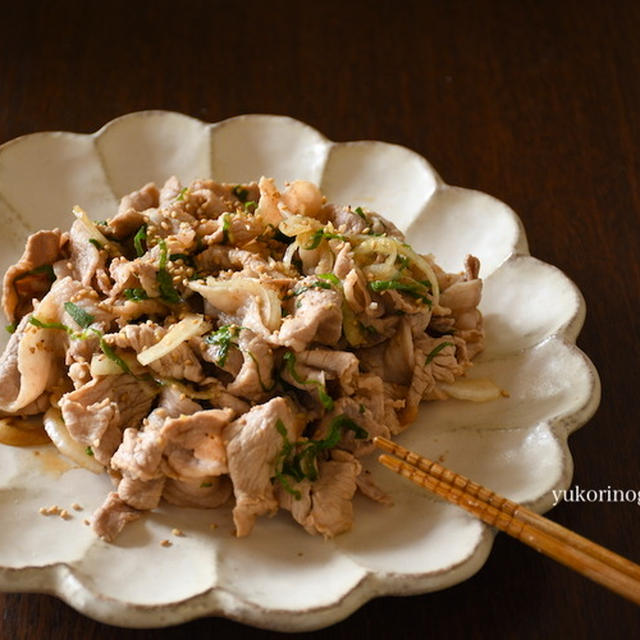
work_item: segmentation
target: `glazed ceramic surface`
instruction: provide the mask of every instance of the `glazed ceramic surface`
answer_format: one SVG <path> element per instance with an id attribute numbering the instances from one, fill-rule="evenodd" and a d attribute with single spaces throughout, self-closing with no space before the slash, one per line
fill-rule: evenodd
<path id="1" fill-rule="evenodd" d="M 174 173 L 186 184 L 195 177 L 212 177 L 218 181 L 241 182 L 271 175 L 282 188 L 285 181 L 304 179 L 318 183 L 330 202 L 365 206 L 395 221 L 419 253 L 433 253 L 440 265 L 450 271 L 460 271 L 467 252 L 480 258 L 484 289 L 481 307 L 485 320 L 487 345 L 468 377 L 490 377 L 510 395 L 484 405 L 453 400 L 423 404 L 418 420 L 398 441 L 541 513 L 552 506 L 552 489 L 568 488 L 573 470 L 566 437 L 590 418 L 599 401 L 599 381 L 592 363 L 574 344 L 586 313 L 582 296 L 570 280 L 556 268 L 529 256 L 524 231 L 516 214 L 503 203 L 483 193 L 445 185 L 425 159 L 406 148 L 375 141 L 335 143 L 301 122 L 281 116 L 249 115 L 209 124 L 171 112 L 139 112 L 116 119 L 91 136 L 59 132 L 38 133 L 13 140 L 0 148 L 0 267 L 3 271 L 20 256 L 26 235 L 41 228 L 70 227 L 72 206 L 79 203 L 94 220 L 112 217 L 121 196 L 151 180 L 160 183 Z M 436 591 L 468 578 L 482 566 L 492 547 L 493 531 L 456 507 L 445 504 L 378 465 L 374 455 L 364 461 L 379 485 L 394 497 L 394 507 L 384 507 L 357 496 L 353 531 L 329 541 L 308 535 L 283 511 L 273 518 L 261 518 L 249 538 L 235 539 L 229 508 L 207 511 L 163 506 L 126 528 L 114 545 L 99 540 L 83 522 L 111 490 L 109 478 L 73 466 L 51 447 L 19 448 L 0 446 L 0 589 L 52 592 L 86 615 L 116 625 L 136 627 L 163 626 L 206 615 L 222 615 L 256 626 L 284 630 L 307 630 L 335 623 L 375 596 Z M 40 516 L 38 508 L 55 504 L 70 510 L 71 520 Z M 172 528 L 183 529 L 185 537 L 171 536 Z M 162 539 L 172 539 L 172 547 L 159 546 Z M 75 501 L 84 511 L 70 509 Z"/>

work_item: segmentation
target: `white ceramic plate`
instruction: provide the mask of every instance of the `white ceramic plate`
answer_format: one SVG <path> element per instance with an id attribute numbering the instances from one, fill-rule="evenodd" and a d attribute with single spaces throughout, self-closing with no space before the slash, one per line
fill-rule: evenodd
<path id="1" fill-rule="evenodd" d="M 529 256 L 523 227 L 513 210 L 486 194 L 445 185 L 424 158 L 405 148 L 380 142 L 333 143 L 309 126 L 287 117 L 248 114 L 210 125 L 176 113 L 151 111 L 131 114 L 114 120 L 93 135 L 53 132 L 24 136 L 0 147 L 0 268 L 4 269 L 20 255 L 26 234 L 41 228 L 69 228 L 73 204 L 81 204 L 94 220 L 112 216 L 120 196 L 147 182 L 176 174 L 186 183 L 199 176 L 235 183 L 272 175 L 278 183 L 301 178 L 319 183 L 330 201 L 369 207 L 392 219 L 420 252 L 432 252 L 445 270 L 460 271 L 466 252 L 480 257 L 485 285 L 481 308 L 486 319 L 487 347 L 470 375 L 493 378 L 511 397 L 482 405 L 451 401 L 424 405 L 416 424 L 398 440 L 501 493 L 542 513 L 552 505 L 552 489 L 568 488 L 573 470 L 566 437 L 592 415 L 599 401 L 599 380 L 593 365 L 574 344 L 586 311 L 580 292 L 558 269 Z M 71 466 L 50 449 L 0 447 L 0 588 L 7 591 L 43 591 L 54 593 L 85 615 L 120 626 L 163 626 L 206 615 L 222 615 L 256 626 L 284 630 L 309 630 L 339 621 L 373 596 L 428 592 L 446 587 L 470 577 L 485 562 L 493 542 L 493 531 L 457 508 L 440 502 L 370 460 L 368 465 L 378 483 L 394 496 L 395 506 L 387 508 L 356 498 L 354 529 L 332 541 L 309 536 L 283 512 L 273 519 L 261 518 L 250 538 L 234 539 L 229 510 L 204 511 L 164 507 L 129 526 L 113 546 L 97 539 L 83 521 L 103 500 L 111 485 L 108 479 Z M 38 507 L 56 504 L 68 509 L 74 501 L 85 507 L 69 520 L 39 515 Z M 183 539 L 170 535 L 174 526 L 185 531 Z M 158 545 L 165 537 L 174 540 L 169 549 Z"/>

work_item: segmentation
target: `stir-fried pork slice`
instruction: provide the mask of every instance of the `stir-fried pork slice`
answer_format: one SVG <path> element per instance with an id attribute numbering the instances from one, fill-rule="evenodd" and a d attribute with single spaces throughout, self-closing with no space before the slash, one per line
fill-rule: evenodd
<path id="1" fill-rule="evenodd" d="M 102 307 L 110 313 L 115 318 L 117 325 L 121 328 L 135 320 L 143 316 L 152 317 L 160 317 L 165 315 L 167 311 L 167 306 L 157 299 L 146 299 L 140 301 L 132 300 L 120 301 L 112 304 L 107 301 L 102 303 Z"/>
<path id="2" fill-rule="evenodd" d="M 274 385 L 273 374 L 273 354 L 271 349 L 262 338 L 249 330 L 241 330 L 238 340 L 238 344 L 244 360 L 241 368 L 233 382 L 227 385 L 227 391 L 232 394 L 252 400 L 261 400 Z"/>
<path id="3" fill-rule="evenodd" d="M 128 288 L 142 288 L 149 298 L 154 298 L 159 296 L 159 287 L 157 279 L 158 268 L 150 259 L 142 258 L 130 261 L 123 257 L 116 257 L 111 262 L 109 268 L 110 276 L 114 283 L 109 292 L 109 296 L 111 300 L 122 294 L 123 291 Z"/>
<path id="4" fill-rule="evenodd" d="M 194 414 L 202 409 L 200 405 L 190 400 L 171 387 L 164 387 L 160 393 L 159 406 L 143 422 L 141 429 L 133 428 L 128 428 L 124 430 L 122 441 L 111 460 L 111 466 L 121 472 L 124 477 L 147 481 L 161 476 L 160 465 L 163 454 L 168 443 L 168 439 L 163 432 L 163 428 L 169 419 Z"/>
<path id="5" fill-rule="evenodd" d="M 160 190 L 158 207 L 161 209 L 165 208 L 176 201 L 181 195 L 183 188 L 179 179 L 175 176 L 170 176 L 165 182 Z M 182 198 L 184 200 L 184 193 Z"/>
<path id="6" fill-rule="evenodd" d="M 1 360 L 0 361 L 0 409 L 7 410 L 6 407 L 10 406 L 17 398 L 20 391 L 21 381 L 21 372 L 19 368 L 19 348 L 25 331 L 30 325 L 28 324 L 29 316 L 24 316 L 16 329 L 10 338 Z"/>
<path id="7" fill-rule="evenodd" d="M 69 236 L 70 262 L 72 266 L 72 277 L 86 286 L 90 286 L 94 277 L 99 271 L 105 278 L 105 270 L 106 252 L 99 250 L 90 240 L 91 236 L 85 224 L 80 220 L 76 220 L 72 225 Z"/>
<path id="8" fill-rule="evenodd" d="M 144 224 L 146 219 L 142 212 L 154 207 L 157 207 L 159 203 L 159 191 L 154 183 L 148 183 L 140 189 L 132 192 L 121 199 L 117 215 L 109 221 L 109 226 L 114 235 L 118 238 L 124 238 L 134 233 Z"/>
<path id="9" fill-rule="evenodd" d="M 370 499 L 386 506 L 393 506 L 393 499 L 377 485 L 375 483 L 371 478 L 369 470 L 363 470 L 356 478 L 357 489 L 364 495 Z"/>
<path id="10" fill-rule="evenodd" d="M 167 419 L 159 435 L 169 443 L 165 452 L 168 468 L 168 475 L 181 480 L 187 480 L 220 475 L 228 472 L 226 452 L 222 437 L 222 431 L 228 424 L 233 413 L 231 409 L 201 410 L 189 416 L 183 416 Z"/>
<path id="11" fill-rule="evenodd" d="M 204 180 L 198 179 L 191 183 L 185 197 L 187 209 L 199 218 L 217 218 L 225 212 L 233 212 L 238 208 L 242 208 L 246 202 L 256 202 L 258 198 L 258 188 L 256 184 L 238 185 L 219 183 L 212 180 Z"/>
<path id="12" fill-rule="evenodd" d="M 434 392 L 437 380 L 450 383 L 454 382 L 456 377 L 464 374 L 465 366 L 459 363 L 456 357 L 456 346 L 454 341 L 447 336 L 435 339 L 424 335 L 415 340 L 415 365 L 413 369 L 411 382 L 407 398 L 406 408 L 403 414 L 403 422 L 407 424 L 415 419 L 417 408 L 423 398 Z"/>
<path id="13" fill-rule="evenodd" d="M 312 492 L 312 509 L 304 524 L 306 530 L 312 533 L 318 533 L 329 539 L 352 528 L 353 520 L 353 507 L 352 500 L 356 490 L 356 479 L 362 469 L 359 463 L 351 454 L 335 449 L 332 453 L 332 459 L 320 461 L 318 480 L 314 482 Z"/>
<path id="14" fill-rule="evenodd" d="M 372 411 L 364 404 L 359 402 L 353 397 L 342 397 L 335 401 L 333 409 L 323 417 L 314 434 L 314 438 L 320 440 L 326 438 L 329 432 L 330 426 L 334 419 L 343 415 L 351 420 L 368 434 L 366 438 L 358 438 L 352 429 L 344 429 L 338 446 L 342 449 L 349 451 L 360 457 L 369 453 L 375 448 L 372 442 L 374 437 L 379 436 L 388 438 L 390 434 L 388 426 L 384 423 L 375 420 Z"/>
<path id="15" fill-rule="evenodd" d="M 319 342 L 325 345 L 331 346 L 336 344 L 342 335 L 342 295 L 334 289 L 315 288 L 310 286 L 316 281 L 315 277 L 303 279 L 300 284 L 301 288 L 310 287 L 298 294 L 293 314 L 284 318 L 280 329 L 277 335 L 277 342 L 298 351 L 303 351 L 312 342 Z"/>
<path id="16" fill-rule="evenodd" d="M 346 395 L 350 395 L 354 393 L 355 388 L 354 383 L 358 373 L 359 364 L 356 356 L 352 353 L 328 349 L 311 349 L 300 353 L 296 355 L 297 363 L 323 371 L 328 378 L 334 378 L 338 380 Z"/>
<path id="17" fill-rule="evenodd" d="M 349 207 L 333 205 L 328 205 L 323 208 L 326 210 L 327 221 L 332 223 L 339 232 L 351 235 L 356 235 L 370 233 L 383 234 L 400 239 L 404 241 L 404 237 L 394 224 L 375 213 L 371 212 L 357 211 Z"/>
<path id="18" fill-rule="evenodd" d="M 362 373 L 355 379 L 356 389 L 352 399 L 359 405 L 359 410 L 363 413 L 362 406 L 371 412 L 373 420 L 382 424 L 386 424 L 385 419 L 385 396 L 383 380 L 378 375 L 367 373 Z"/>
<path id="19" fill-rule="evenodd" d="M 332 451 L 330 459 L 318 461 L 318 479 L 311 483 L 307 479 L 295 485 L 295 490 L 300 491 L 300 499 L 296 500 L 291 494 L 280 488 L 277 492 L 281 507 L 289 509 L 295 519 L 311 534 L 320 534 L 327 538 L 332 538 L 351 529 L 353 522 L 353 511 L 352 500 L 356 490 L 356 480 L 361 470 L 361 465 L 350 453 L 336 449 Z"/>
<path id="20" fill-rule="evenodd" d="M 455 327 L 462 329 L 474 329 L 478 326 L 481 316 L 477 307 L 480 302 L 482 287 L 482 281 L 478 279 L 463 281 L 454 284 L 442 292 L 440 296 L 440 305 L 450 309 L 456 322 Z"/>
<path id="21" fill-rule="evenodd" d="M 387 341 L 370 348 L 358 349 L 357 354 L 361 366 L 365 371 L 376 374 L 386 382 L 391 382 L 399 384 L 409 384 L 415 360 L 414 346 L 411 325 L 404 316 L 398 324 L 396 333 Z"/>
<path id="22" fill-rule="evenodd" d="M 233 484 L 236 504 L 233 510 L 233 516 L 237 536 L 247 536 L 253 528 L 256 517 L 268 513 L 274 513 L 278 505 L 271 480 L 276 474 L 276 467 L 278 455 L 283 446 L 283 438 L 276 426 L 279 420 L 286 430 L 288 439 L 292 442 L 297 440 L 303 425 L 294 414 L 287 400 L 281 397 L 277 397 L 264 404 L 256 406 L 233 422 L 224 430 L 223 435 L 226 445 L 229 473 Z"/>
<path id="23" fill-rule="evenodd" d="M 13 381 L 0 395 L 0 409 L 15 414 L 38 398 L 46 390 L 51 390 L 64 376 L 63 357 L 69 343 L 69 337 L 65 331 L 39 327 L 29 324 L 29 317 L 25 316 L 6 348 L 4 357 L 6 364 L 3 370 L 5 378 Z M 39 320 L 46 323 L 61 323 L 76 326 L 73 320 L 64 309 L 64 303 L 72 298 L 77 300 L 77 305 L 90 313 L 95 312 L 96 321 L 104 319 L 108 315 L 98 309 L 94 299 L 83 297 L 85 290 L 81 284 L 68 277 L 54 282 L 51 289 L 37 305 L 33 315 Z M 20 379 L 16 387 L 16 375 Z"/>
<path id="24" fill-rule="evenodd" d="M 162 497 L 169 503 L 182 507 L 213 509 L 225 504 L 232 494 L 232 484 L 227 475 L 208 478 L 204 481 L 200 478 L 190 481 L 167 478 L 164 488 Z"/>
<path id="25" fill-rule="evenodd" d="M 240 371 L 245 360 L 237 344 L 232 340 L 228 347 L 213 342 L 209 342 L 201 336 L 197 336 L 189 340 L 189 345 L 197 356 L 206 361 L 212 363 L 235 378 Z"/>
<path id="26" fill-rule="evenodd" d="M 118 484 L 117 493 L 120 499 L 129 506 L 139 510 L 150 510 L 157 507 L 161 498 L 164 487 L 165 481 L 164 477 L 155 478 L 150 480 L 142 480 L 125 477 L 123 477 Z"/>
<path id="27" fill-rule="evenodd" d="M 152 362 L 148 366 L 160 377 L 180 380 L 184 379 L 199 382 L 205 378 L 201 365 L 193 351 L 187 342 L 183 342 L 168 354 Z M 126 325 L 116 334 L 110 334 L 104 337 L 109 344 L 125 349 L 132 349 L 138 354 L 160 341 L 167 331 L 166 329 L 149 321 L 147 323 L 135 325 Z"/>
<path id="28" fill-rule="evenodd" d="M 82 387 L 64 395 L 59 402 L 65 424 L 72 437 L 80 443 L 91 446 L 97 460 L 106 465 L 117 448 L 122 438 L 121 431 L 123 427 L 137 427 L 148 413 L 153 399 L 157 393 L 154 386 L 127 374 L 98 377 Z"/>
<path id="29" fill-rule="evenodd" d="M 13 323 L 31 310 L 33 298 L 40 299 L 51 288 L 51 280 L 50 273 L 45 267 L 54 263 L 61 257 L 62 249 L 67 240 L 68 234 L 62 233 L 57 229 L 50 231 L 40 231 L 28 237 L 24 251 L 19 261 L 8 269 L 3 279 L 2 305 L 5 315 L 9 322 Z M 40 268 L 40 272 L 30 273 Z"/>
<path id="30" fill-rule="evenodd" d="M 120 498 L 116 492 L 110 492 L 105 502 L 94 514 L 91 520 L 93 530 L 101 538 L 108 542 L 112 542 L 127 524 L 140 518 L 141 513 L 127 504 Z"/>

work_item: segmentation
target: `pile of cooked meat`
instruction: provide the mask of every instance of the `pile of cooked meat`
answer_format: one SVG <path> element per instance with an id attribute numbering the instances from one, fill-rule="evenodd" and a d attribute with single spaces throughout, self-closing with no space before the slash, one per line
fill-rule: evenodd
<path id="1" fill-rule="evenodd" d="M 125 525 L 164 501 L 185 507 L 214 508 L 234 499 L 233 518 L 238 537 L 250 534 L 257 517 L 285 508 L 310 533 L 332 537 L 351 528 L 355 491 L 386 504 L 390 498 L 364 474 L 359 458 L 373 450 L 372 438 L 397 434 L 415 419 L 420 401 L 457 397 L 454 384 L 483 346 L 478 259 L 468 256 L 459 274 L 444 273 L 429 255 L 418 255 L 392 223 L 368 209 L 327 203 L 317 187 L 306 181 L 291 182 L 280 193 L 272 179 L 239 185 L 196 179 L 186 188 L 173 176 L 159 189 L 152 183 L 122 198 L 117 213 L 109 220 L 95 221 L 77 206 L 70 231 L 44 230 L 29 236 L 22 258 L 5 275 L 2 301 L 12 335 L 0 363 L 0 408 L 3 416 L 43 416 L 45 429 L 61 452 L 96 472 L 107 471 L 116 486 L 93 516 L 92 527 L 104 540 L 112 541 Z"/>

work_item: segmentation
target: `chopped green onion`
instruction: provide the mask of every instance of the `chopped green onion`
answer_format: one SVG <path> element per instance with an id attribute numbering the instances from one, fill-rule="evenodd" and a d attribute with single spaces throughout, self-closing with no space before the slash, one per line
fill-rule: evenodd
<path id="1" fill-rule="evenodd" d="M 8 333 L 12 334 L 16 331 L 17 325 L 16 323 L 12 323 L 5 326 L 5 329 Z"/>
<path id="2" fill-rule="evenodd" d="M 147 224 L 145 223 L 139 228 L 134 237 L 134 246 L 136 250 L 137 256 L 140 257 L 146 253 L 147 245 Z"/>
<path id="3" fill-rule="evenodd" d="M 275 478 L 282 484 L 283 488 L 297 499 L 300 499 L 300 492 L 292 488 L 285 476 L 290 476 L 297 482 L 307 479 L 314 482 L 318 476 L 317 457 L 320 452 L 334 448 L 339 442 L 345 430 L 352 430 L 357 439 L 365 439 L 369 437 L 369 433 L 343 413 L 333 419 L 330 424 L 325 438 L 321 440 L 304 440 L 293 442 L 289 440 L 285 426 L 280 419 L 276 421 L 275 427 L 283 439 L 283 446 L 276 459 L 276 469 Z"/>
<path id="4" fill-rule="evenodd" d="M 97 240 L 94 238 L 89 238 L 89 240 L 88 241 L 99 250 L 101 250 L 103 247 L 101 243 Z"/>
<path id="5" fill-rule="evenodd" d="M 85 449 L 85 454 L 92 457 L 94 456 L 94 453 L 91 447 L 89 446 L 88 445 Z"/>
<path id="6" fill-rule="evenodd" d="M 222 217 L 223 222 L 222 226 L 223 236 L 223 244 L 229 243 L 229 235 L 231 224 L 230 217 L 230 213 L 224 213 Z"/>
<path id="7" fill-rule="evenodd" d="M 397 290 L 402 292 L 423 302 L 429 306 L 432 306 L 432 301 L 422 293 L 420 291 L 425 286 L 415 282 L 409 283 L 396 280 L 376 280 L 369 282 L 369 287 L 376 292 L 381 292 L 389 290 Z"/>
<path id="8" fill-rule="evenodd" d="M 188 187 L 183 187 L 179 192 L 177 196 L 174 201 L 175 202 L 183 201 L 188 190 Z"/>
<path id="9" fill-rule="evenodd" d="M 249 191 L 245 188 L 240 185 L 237 185 L 232 188 L 233 195 L 237 197 L 240 201 L 244 203 L 249 195 Z"/>
<path id="10" fill-rule="evenodd" d="M 45 264 L 34 268 L 19 275 L 14 279 L 14 283 L 24 278 L 29 276 L 34 275 L 46 274 L 52 283 L 56 278 L 55 273 L 51 264 Z"/>
<path id="11" fill-rule="evenodd" d="M 168 250 L 165 240 L 161 239 L 158 244 L 160 248 L 159 269 L 156 275 L 156 280 L 158 284 L 160 293 L 160 298 L 166 302 L 172 304 L 178 304 L 181 300 L 180 296 L 173 284 L 173 278 L 166 268 L 168 257 Z"/>
<path id="12" fill-rule="evenodd" d="M 320 278 L 328 281 L 335 285 L 339 285 L 340 284 L 340 280 L 339 279 L 335 274 L 331 273 L 326 273 L 322 274 L 318 274 L 318 278 Z"/>
<path id="13" fill-rule="evenodd" d="M 85 329 L 89 327 L 89 325 L 95 322 L 95 317 L 88 313 L 82 308 L 71 302 L 64 303 L 64 308 L 66 311 L 81 328 Z"/>
<path id="14" fill-rule="evenodd" d="M 425 366 L 429 365 L 434 359 L 438 354 L 441 351 L 447 346 L 456 346 L 451 342 L 443 342 L 438 345 L 430 352 L 426 358 L 425 362 Z"/>
<path id="15" fill-rule="evenodd" d="M 327 239 L 336 239 L 346 240 L 345 236 L 335 233 L 326 232 L 324 228 L 315 231 L 308 246 L 303 248 L 307 250 L 312 250 L 317 248 L 320 244 L 322 240 Z"/>
<path id="16" fill-rule="evenodd" d="M 129 300 L 140 301 L 148 299 L 148 295 L 144 289 L 140 288 L 126 288 L 123 293 L 125 297 Z"/>
<path id="17" fill-rule="evenodd" d="M 244 203 L 244 207 L 247 212 L 253 213 L 257 207 L 258 203 L 254 201 L 249 201 Z"/>
<path id="18" fill-rule="evenodd" d="M 210 482 L 203 481 L 200 486 L 200 488 L 208 488 L 213 486 L 213 483 L 209 481 Z"/>
<path id="19" fill-rule="evenodd" d="M 274 379 L 273 384 L 269 387 L 265 385 L 262 379 L 260 368 L 258 360 L 255 356 L 250 350 L 246 352 L 253 361 L 256 366 L 257 374 L 260 386 L 264 392 L 268 392 L 273 390 L 276 383 Z"/>
<path id="20" fill-rule="evenodd" d="M 46 329 L 63 330 L 73 339 L 86 340 L 94 335 L 99 338 L 99 345 L 103 353 L 114 362 L 126 373 L 133 375 L 130 369 L 124 360 L 118 356 L 110 345 L 106 342 L 101 331 L 87 326 L 95 319 L 83 310 L 79 310 L 88 317 L 79 316 L 84 323 L 90 318 L 91 319 L 81 332 L 77 331 L 62 323 L 57 322 L 47 323 L 43 322 L 34 316 L 30 316 L 29 323 L 36 327 Z M 72 303 L 66 303 L 65 308 L 72 316 L 76 322 L 80 323 L 73 315 L 70 309 L 77 306 Z M 68 309 L 67 305 L 73 305 Z"/>
<path id="21" fill-rule="evenodd" d="M 325 387 L 321 382 L 314 380 L 305 380 L 296 372 L 295 368 L 296 358 L 293 352 L 287 351 L 283 356 L 286 369 L 293 380 L 305 386 L 311 385 L 316 387 L 320 400 L 325 409 L 332 410 L 334 405 L 334 401 L 328 394 Z"/>
<path id="22" fill-rule="evenodd" d="M 111 360 L 119 366 L 125 373 L 132 374 L 131 370 L 124 360 L 117 355 L 113 349 L 96 330 L 96 334 L 99 335 L 99 345 L 105 356 Z"/>
<path id="23" fill-rule="evenodd" d="M 318 280 L 318 281 L 309 284 L 309 285 L 298 288 L 293 291 L 293 296 L 297 296 L 311 289 L 316 288 L 327 289 L 327 290 L 332 288 L 330 283 L 325 281 Z"/>
<path id="24" fill-rule="evenodd" d="M 361 217 L 364 221 L 368 223 L 369 222 L 363 210 L 360 206 L 357 206 L 354 211 L 357 215 Z"/>
<path id="25" fill-rule="evenodd" d="M 242 327 L 238 327 L 237 325 L 224 325 L 217 330 L 205 336 L 204 341 L 208 344 L 214 345 L 218 347 L 217 365 L 223 368 L 227 359 L 230 347 L 236 344 L 235 340 L 238 336 Z"/>

